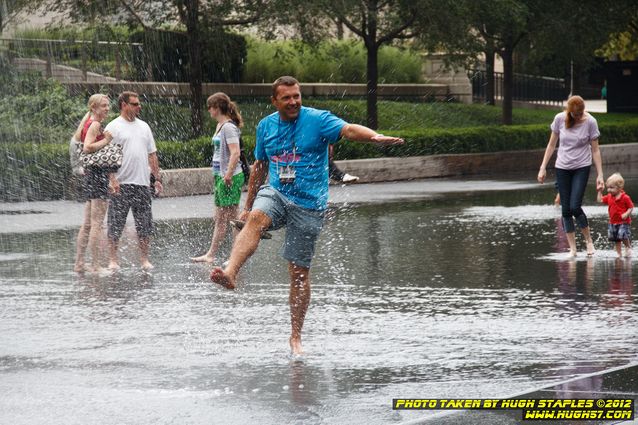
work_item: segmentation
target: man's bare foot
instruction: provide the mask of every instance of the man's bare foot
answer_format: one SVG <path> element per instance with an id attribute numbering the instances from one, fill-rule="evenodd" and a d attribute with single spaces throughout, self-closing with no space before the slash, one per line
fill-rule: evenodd
<path id="1" fill-rule="evenodd" d="M 202 255 L 197 257 L 191 257 L 191 261 L 194 262 L 198 262 L 213 263 L 215 262 L 215 258 L 207 253 L 207 254 Z"/>
<path id="2" fill-rule="evenodd" d="M 592 256 L 595 254 L 595 250 L 594 245 L 592 240 L 586 242 L 587 250 L 587 254 L 588 256 Z"/>
<path id="3" fill-rule="evenodd" d="M 86 270 L 92 273 L 96 273 L 98 274 L 104 271 L 103 267 L 102 267 L 99 265 L 91 265 L 91 266 L 86 268 Z"/>
<path id="4" fill-rule="evenodd" d="M 83 263 L 76 263 L 74 267 L 74 272 L 81 273 L 86 271 L 85 264 Z"/>
<path id="5" fill-rule="evenodd" d="M 569 252 L 569 256 L 572 257 L 576 257 L 577 255 L 577 251 L 575 250 L 570 249 Z"/>
<path id="6" fill-rule="evenodd" d="M 142 269 L 148 271 L 153 269 L 155 267 L 147 260 L 143 260 L 141 264 Z"/>
<path id="7" fill-rule="evenodd" d="M 632 249 L 630 248 L 625 250 L 625 257 L 632 257 Z"/>
<path id="8" fill-rule="evenodd" d="M 292 355 L 300 355 L 304 354 L 301 343 L 301 338 L 296 338 L 290 337 L 289 341 Z"/>
<path id="9" fill-rule="evenodd" d="M 210 277 L 211 281 L 224 287 L 228 289 L 235 289 L 235 281 L 234 277 L 228 276 L 225 272 L 221 267 L 215 267 L 212 271 Z"/>
<path id="10" fill-rule="evenodd" d="M 120 269 L 120 267 L 118 263 L 114 261 L 110 261 L 108 267 L 109 270 L 114 271 L 119 271 Z"/>

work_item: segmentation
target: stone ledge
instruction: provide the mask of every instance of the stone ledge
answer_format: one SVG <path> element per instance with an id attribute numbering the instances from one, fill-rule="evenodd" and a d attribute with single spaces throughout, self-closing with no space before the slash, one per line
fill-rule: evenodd
<path id="1" fill-rule="evenodd" d="M 360 177 L 359 183 L 364 183 L 473 175 L 483 175 L 511 173 L 525 171 L 530 171 L 530 179 L 534 178 L 544 155 L 544 149 L 490 153 L 437 155 L 400 158 L 387 158 L 335 161 L 343 171 Z M 162 170 L 162 177 L 164 185 L 163 197 L 198 195 L 212 193 L 214 179 L 210 167 L 204 168 L 169 170 Z M 613 171 L 622 170 L 622 166 L 638 162 L 638 143 L 601 145 L 605 174 L 611 174 L 610 166 L 614 166 Z"/>

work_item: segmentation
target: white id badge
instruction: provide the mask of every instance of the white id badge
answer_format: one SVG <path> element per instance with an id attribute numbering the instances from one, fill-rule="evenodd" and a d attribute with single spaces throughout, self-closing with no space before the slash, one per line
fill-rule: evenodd
<path id="1" fill-rule="evenodd" d="M 278 167 L 278 171 L 280 183 L 285 184 L 294 183 L 296 175 L 296 171 L 294 167 L 293 167 L 289 165 L 285 166 L 282 166 Z"/>

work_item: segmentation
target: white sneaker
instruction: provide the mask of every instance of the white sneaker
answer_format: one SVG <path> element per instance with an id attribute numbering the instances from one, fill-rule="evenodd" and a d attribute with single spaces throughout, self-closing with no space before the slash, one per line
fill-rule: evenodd
<path id="1" fill-rule="evenodd" d="M 344 183 L 351 183 L 355 182 L 359 180 L 359 176 L 355 176 L 345 173 L 342 179 L 343 184 Z"/>

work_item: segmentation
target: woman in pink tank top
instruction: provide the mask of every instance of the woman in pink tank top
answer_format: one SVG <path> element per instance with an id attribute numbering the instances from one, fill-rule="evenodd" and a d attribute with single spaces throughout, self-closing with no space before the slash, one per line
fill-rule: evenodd
<path id="1" fill-rule="evenodd" d="M 108 172 L 98 167 L 86 167 L 84 171 L 83 192 L 85 200 L 84 219 L 78 234 L 76 259 L 74 268 L 76 272 L 90 271 L 97 272 L 101 269 L 99 247 L 102 234 L 102 227 L 108 204 Z M 89 153 L 97 151 L 110 143 L 112 136 L 107 132 L 103 132 L 101 122 L 107 117 L 110 107 L 109 97 L 102 94 L 94 94 L 89 98 L 88 105 L 89 110 L 76 130 L 76 138 L 84 143 L 83 151 Z M 88 246 L 91 256 L 91 266 L 86 269 L 84 256 Z"/>

